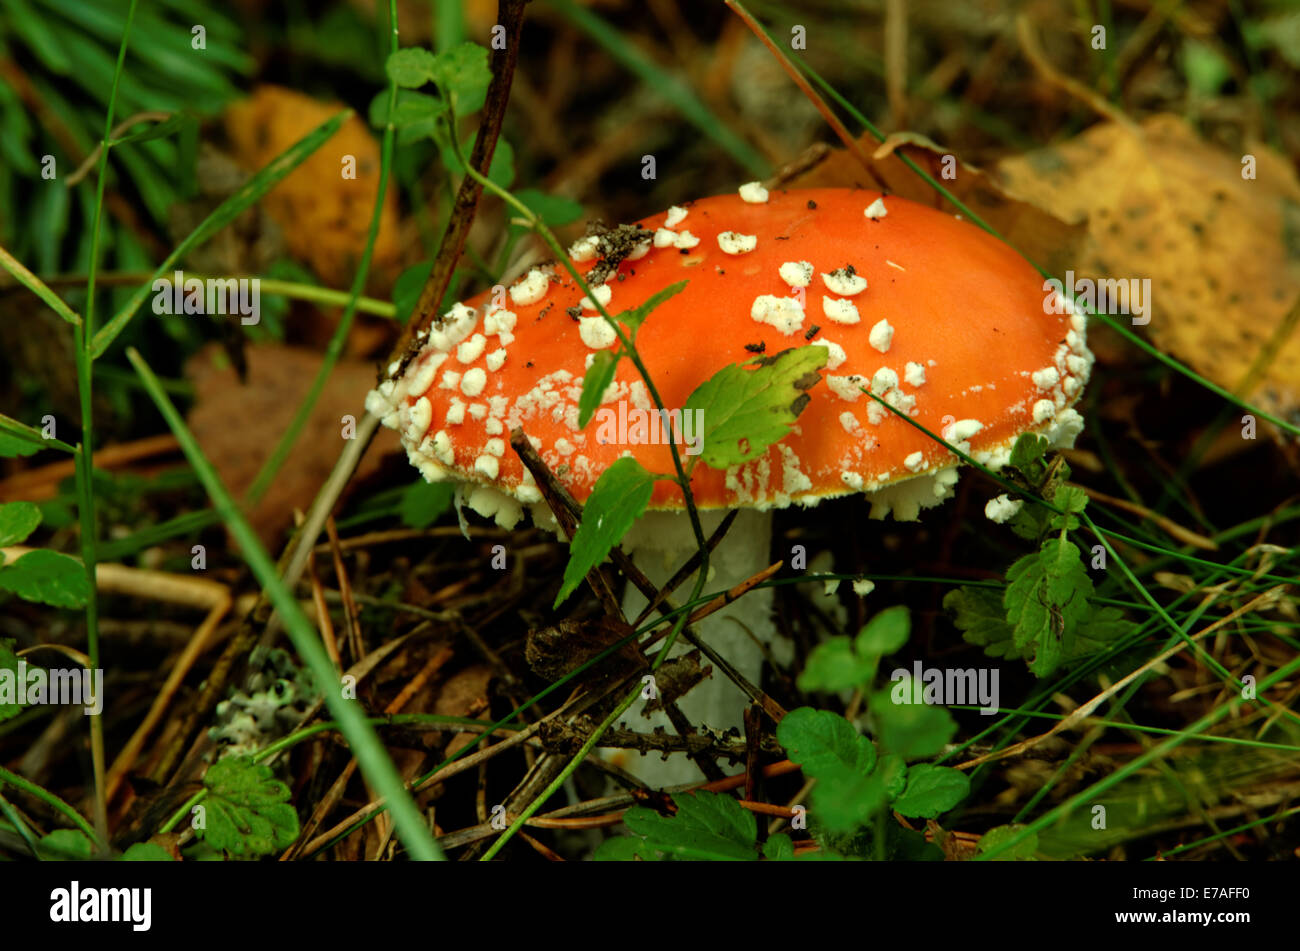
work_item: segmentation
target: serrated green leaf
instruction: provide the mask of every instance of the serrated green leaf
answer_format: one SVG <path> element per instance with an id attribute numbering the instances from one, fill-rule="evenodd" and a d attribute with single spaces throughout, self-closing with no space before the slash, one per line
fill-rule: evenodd
<path id="1" fill-rule="evenodd" d="M 1076 627 L 1090 612 L 1088 601 L 1094 589 L 1082 563 L 1078 548 L 1062 534 L 1044 541 L 1038 553 L 1021 557 L 1008 571 L 1008 586 L 1004 595 L 1004 603 L 1016 647 L 1023 652 L 1033 651 L 1030 670 L 1040 677 L 1049 675 L 1073 653 Z"/>
<path id="2" fill-rule="evenodd" d="M 724 367 L 696 389 L 687 400 L 686 409 L 702 411 L 704 424 L 702 458 L 707 465 L 721 469 L 749 461 L 785 437 L 810 399 L 806 391 L 820 380 L 819 371 L 830 354 L 826 347 L 808 346 L 782 352 L 746 365 L 735 364 Z"/>
<path id="3" fill-rule="evenodd" d="M 893 808 L 904 816 L 926 818 L 933 818 L 953 808 L 969 794 L 970 784 L 969 777 L 961 771 L 947 767 L 922 763 L 914 766 L 908 771 L 907 784 L 902 794 L 893 803 Z"/>
<path id="4" fill-rule="evenodd" d="M 23 555 L 11 563 L 0 566 L 0 589 L 7 590 L 25 600 L 65 608 L 83 608 L 91 595 L 84 568 L 80 562 L 66 555 L 46 550 L 34 550 Z"/>
<path id="5" fill-rule="evenodd" d="M 998 848 L 1005 842 L 1021 834 L 1025 827 L 1021 824 L 1008 824 L 991 829 L 981 837 L 977 846 L 978 853 L 982 854 L 990 852 Z M 1038 847 L 1038 833 L 1032 833 L 1008 850 L 1002 852 L 993 860 L 1002 861 L 1033 861 Z"/>
<path id="6" fill-rule="evenodd" d="M 6 546 L 20 544 L 38 527 L 41 521 L 41 512 L 38 506 L 29 502 L 20 501 L 9 503 L 0 503 L 0 546 Z"/>
<path id="7" fill-rule="evenodd" d="M 679 293 L 687 286 L 688 281 L 679 281 L 660 290 L 639 305 L 624 311 L 614 317 L 617 321 L 626 325 L 634 337 L 642 324 L 653 311 L 667 300 Z"/>
<path id="8" fill-rule="evenodd" d="M 176 861 L 164 847 L 152 842 L 137 842 L 132 845 L 119 857 L 118 861 Z"/>
<path id="9" fill-rule="evenodd" d="M 196 832 L 212 846 L 234 855 L 262 855 L 285 849 L 299 834 L 299 820 L 295 810 L 288 802 L 291 793 L 286 785 L 273 777 L 270 767 L 255 763 L 247 756 L 229 756 L 214 763 L 206 772 L 202 783 L 208 790 L 205 827 Z"/>
<path id="10" fill-rule="evenodd" d="M 1062 484 L 1057 487 L 1055 493 L 1053 501 L 1058 508 L 1062 509 L 1064 514 L 1053 514 L 1050 519 L 1050 525 L 1054 530 L 1063 531 L 1070 531 L 1079 528 L 1080 521 L 1074 514 L 1083 511 L 1087 504 L 1087 496 L 1081 488 Z"/>
<path id="11" fill-rule="evenodd" d="M 882 748 L 909 760 L 924 759 L 938 754 L 956 733 L 957 725 L 949 712 L 943 707 L 924 703 L 924 684 L 907 676 L 894 682 L 892 687 L 875 693 L 870 697 L 869 706 L 878 740 Z"/>
<path id="12" fill-rule="evenodd" d="M 799 763 L 807 776 L 819 778 L 838 769 L 865 776 L 873 771 L 877 759 L 875 747 L 869 739 L 859 734 L 845 718 L 833 712 L 804 707 L 789 712 L 778 725 L 777 738 L 793 761 Z"/>
<path id="13" fill-rule="evenodd" d="M 905 645 L 910 635 L 910 616 L 908 608 L 902 605 L 898 605 L 886 609 L 875 615 L 860 631 L 854 642 L 854 647 L 857 653 L 864 656 L 884 657 L 895 653 Z"/>
<path id="14" fill-rule="evenodd" d="M 1110 646 L 1114 642 L 1132 633 L 1137 625 L 1125 618 L 1119 609 L 1107 606 L 1103 607 L 1093 606 L 1092 611 L 1077 627 L 1074 642 L 1075 656 L 1100 651 Z"/>
<path id="15" fill-rule="evenodd" d="M 653 493 L 654 477 L 633 458 L 625 457 L 617 460 L 599 477 L 585 506 L 582 521 L 570 544 L 570 557 L 561 587 L 552 607 L 558 607 L 577 587 L 591 569 L 603 561 L 612 547 L 618 543 L 638 517 L 643 513 Z"/>
<path id="16" fill-rule="evenodd" d="M 632 861 L 636 860 L 649 861 L 659 860 L 662 856 L 647 844 L 646 839 L 636 836 L 615 836 L 603 841 L 592 856 L 595 861 Z"/>
<path id="17" fill-rule="evenodd" d="M 997 589 L 963 586 L 948 592 L 943 601 L 944 608 L 955 615 L 954 624 L 962 633 L 967 642 L 982 647 L 988 656 L 1016 659 L 1026 656 L 1014 643 L 1012 626 L 1007 621 L 1002 592 Z"/>
<path id="18" fill-rule="evenodd" d="M 1049 441 L 1043 436 L 1031 432 L 1020 436 L 1013 446 L 1009 461 L 1009 465 L 1028 475 L 1026 471 L 1047 452 Z"/>
<path id="19" fill-rule="evenodd" d="M 703 791 L 692 794 L 674 794 L 673 800 L 678 809 L 677 815 L 668 818 L 648 809 L 637 807 L 628 811 L 624 818 L 625 825 L 636 834 L 643 837 L 647 847 L 679 859 L 710 860 L 752 860 L 758 858 L 756 818 L 729 796 Z"/>
<path id="20" fill-rule="evenodd" d="M 404 490 L 399 503 L 399 516 L 403 525 L 411 528 L 422 529 L 431 525 L 451 508 L 455 489 L 451 483 L 428 483 L 421 479 Z"/>
<path id="21" fill-rule="evenodd" d="M 607 348 L 594 352 L 591 364 L 585 372 L 579 402 L 579 414 L 578 423 L 579 429 L 585 428 L 595 411 L 600 405 L 601 399 L 614 378 L 620 354 Z"/>

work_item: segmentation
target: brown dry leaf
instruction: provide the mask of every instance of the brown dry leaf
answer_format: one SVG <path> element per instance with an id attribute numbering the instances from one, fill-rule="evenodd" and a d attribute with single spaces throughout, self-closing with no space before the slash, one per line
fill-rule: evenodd
<path id="1" fill-rule="evenodd" d="M 875 180 L 849 151 L 837 149 L 816 166 L 785 184 L 787 188 L 856 187 L 878 190 L 877 178 L 889 193 L 955 214 L 961 213 L 947 202 L 932 186 L 904 164 L 898 153 L 905 154 L 984 220 L 1025 257 L 1055 274 L 1077 261 L 1077 249 L 1086 236 L 1086 227 L 1080 223 L 1068 223 L 994 181 L 988 174 L 953 157 L 953 162 L 944 162 L 949 153 L 923 137 L 912 133 L 897 133 L 879 144 L 869 133 L 858 140 L 860 150 L 869 157 Z M 955 170 L 955 178 L 944 178 L 945 165 Z"/>
<path id="2" fill-rule="evenodd" d="M 1077 278 L 1148 278 L 1152 281 L 1150 323 L 1144 328 L 1157 346 L 1221 386 L 1235 391 L 1266 347 L 1271 360 L 1245 395 L 1274 413 L 1300 419 L 1300 335 L 1294 332 L 1300 275 L 1300 186 L 1288 162 L 1264 145 L 1250 145 L 1249 153 L 1257 158 L 1257 180 L 1242 180 L 1242 158 L 1203 142 L 1181 117 L 1161 114 L 1131 128 L 1112 123 L 1095 126 L 1067 143 L 1001 162 L 998 171 L 1010 188 L 1064 219 L 1087 223 L 1089 235 L 1080 255 L 1071 265 Z M 1064 280 L 1064 268 L 1053 272 Z"/>
<path id="3" fill-rule="evenodd" d="M 317 151 L 273 189 L 263 201 L 268 212 L 284 231 L 291 254 L 308 264 L 327 283 L 335 287 L 348 286 L 364 248 L 378 186 L 381 148 L 361 116 L 353 116 Z M 314 129 L 346 107 L 338 103 L 324 103 L 283 87 L 263 84 L 249 98 L 231 105 L 224 114 L 224 125 L 236 161 L 250 172 L 259 170 Z M 396 190 L 388 188 L 373 257 L 372 270 L 391 280 L 400 263 Z M 343 178 L 343 156 L 355 156 L 356 179 Z"/>
<path id="4" fill-rule="evenodd" d="M 244 495 L 291 421 L 321 364 L 321 355 L 315 351 L 272 344 L 248 345 L 248 383 L 241 385 L 220 346 L 211 343 L 188 361 L 185 372 L 194 385 L 196 399 L 187 419 L 206 456 L 213 462 L 224 484 L 237 499 Z M 375 373 L 372 364 L 344 359 L 336 365 L 289 456 L 260 504 L 248 514 L 252 525 L 267 546 L 275 549 L 283 531 L 291 525 L 294 507 L 307 510 L 343 448 L 341 418 L 346 414 L 361 417 L 361 396 L 374 385 Z M 394 433 L 381 429 L 360 462 L 354 483 L 375 471 L 383 454 L 399 448 Z"/>
<path id="5" fill-rule="evenodd" d="M 441 686 L 432 712 L 437 715 L 459 717 L 477 716 L 485 709 L 488 701 L 487 688 L 493 676 L 493 670 L 486 664 L 476 664 L 458 672 L 447 679 Z M 446 748 L 445 755 L 451 755 L 479 737 L 478 734 L 465 732 L 455 735 Z"/>

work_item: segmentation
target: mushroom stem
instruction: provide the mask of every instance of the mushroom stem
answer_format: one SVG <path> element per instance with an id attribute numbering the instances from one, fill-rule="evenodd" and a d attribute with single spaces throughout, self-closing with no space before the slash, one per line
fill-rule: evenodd
<path id="1" fill-rule="evenodd" d="M 781 655 L 772 618 L 772 589 L 760 586 L 695 624 L 696 636 L 728 661 L 738 673 L 755 684 L 759 683 L 765 648 L 775 649 L 779 661 Z M 621 543 L 638 567 L 656 587 L 664 584 L 697 549 L 687 515 L 670 512 L 650 512 L 642 517 Z M 706 591 L 726 590 L 749 579 L 769 565 L 772 523 L 771 511 L 741 510 L 729 531 L 711 554 Z M 712 675 L 680 699 L 677 704 L 693 725 L 720 731 L 742 727 L 747 700 L 743 692 L 715 668 Z M 699 768 L 682 753 L 672 753 L 666 762 L 656 755 L 633 764 L 632 771 L 651 785 L 662 787 L 697 782 L 702 777 Z M 626 617 L 635 617 L 647 603 L 643 595 L 630 584 L 622 602 Z M 663 726 L 668 732 L 674 730 L 664 713 L 656 712 L 633 724 L 640 730 Z M 701 518 L 706 536 L 716 527 L 725 512 L 701 512 Z M 673 648 L 673 657 L 689 652 L 690 644 L 680 643 Z M 694 576 L 677 590 L 689 591 Z"/>

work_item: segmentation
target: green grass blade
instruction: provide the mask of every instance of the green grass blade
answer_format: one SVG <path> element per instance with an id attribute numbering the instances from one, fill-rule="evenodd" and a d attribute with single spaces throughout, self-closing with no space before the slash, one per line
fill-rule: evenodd
<path id="1" fill-rule="evenodd" d="M 188 236 L 181 242 L 155 271 L 149 282 L 141 286 L 122 309 L 94 335 L 91 351 L 93 359 L 100 357 L 124 329 L 143 303 L 152 294 L 152 281 L 173 269 L 175 263 L 191 250 L 204 242 L 227 225 L 248 207 L 259 199 L 323 145 L 352 114 L 352 110 L 344 110 L 324 123 L 288 149 L 255 175 L 216 209 Z"/>
<path id="2" fill-rule="evenodd" d="M 690 122 L 722 148 L 751 174 L 762 178 L 771 172 L 768 163 L 758 152 L 732 130 L 699 99 L 684 82 L 655 63 L 613 27 L 588 9 L 568 0 L 551 0 L 551 4 L 566 18 L 604 48 L 615 59 L 665 99 Z"/>
<path id="3" fill-rule="evenodd" d="M 81 323 L 81 318 L 38 277 L 29 270 L 2 247 L 0 247 L 0 265 L 20 283 L 31 291 L 68 323 L 78 327 Z"/>
<path id="4" fill-rule="evenodd" d="M 386 801 L 398 835 L 415 860 L 440 860 L 443 855 L 374 729 L 368 723 L 359 704 L 344 697 L 337 687 L 338 676 L 315 630 L 280 577 L 273 562 L 153 373 L 134 347 L 126 352 L 149 394 L 176 437 L 186 457 L 240 547 L 244 558 L 279 613 L 295 649 L 311 671 L 333 718 L 337 720 L 367 780 Z"/>

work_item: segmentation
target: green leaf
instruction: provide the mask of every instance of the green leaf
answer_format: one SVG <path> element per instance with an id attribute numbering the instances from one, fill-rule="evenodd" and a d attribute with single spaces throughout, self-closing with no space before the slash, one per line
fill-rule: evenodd
<path id="1" fill-rule="evenodd" d="M 911 767 L 907 776 L 907 784 L 902 795 L 894 801 L 893 808 L 904 816 L 926 818 L 933 818 L 951 809 L 968 795 L 970 787 L 969 777 L 961 771 L 947 767 L 921 763 Z"/>
<path id="2" fill-rule="evenodd" d="M 623 311 L 614 318 L 628 327 L 634 337 L 642 324 L 651 313 L 664 302 L 682 291 L 687 285 L 688 281 L 679 281 L 660 290 L 636 307 Z"/>
<path id="3" fill-rule="evenodd" d="M 70 829 L 60 829 L 41 837 L 37 842 L 37 852 L 41 859 L 47 861 L 55 860 L 88 861 L 93 853 L 93 842 L 81 831 Z"/>
<path id="4" fill-rule="evenodd" d="M 729 796 L 702 791 L 692 794 L 674 794 L 673 800 L 679 811 L 670 819 L 651 810 L 639 807 L 629 810 L 624 819 L 626 826 L 644 839 L 647 847 L 679 859 L 710 860 L 752 860 L 758 858 L 756 818 Z"/>
<path id="5" fill-rule="evenodd" d="M 603 841 L 592 856 L 595 861 L 632 861 L 636 860 L 649 861 L 659 860 L 661 856 L 653 848 L 648 845 L 645 839 L 638 836 L 616 836 Z"/>
<path id="6" fill-rule="evenodd" d="M 137 842 L 130 846 L 120 857 L 119 861 L 174 861 L 173 857 L 161 846 L 152 842 Z"/>
<path id="7" fill-rule="evenodd" d="M 83 565 L 69 556 L 46 550 L 40 549 L 28 552 L 13 562 L 0 567 L 0 589 L 7 590 L 26 600 L 64 608 L 83 608 L 91 594 Z"/>
<path id="8" fill-rule="evenodd" d="M 686 408 L 703 410 L 704 431 L 702 459 L 710 467 L 722 469 L 751 460 L 787 435 L 792 425 L 810 400 L 807 391 L 821 379 L 818 370 L 826 363 L 829 353 L 826 347 L 809 346 L 784 351 L 769 358 L 761 358 L 747 365 L 734 364 L 724 367 L 695 390 L 687 401 Z"/>
<path id="9" fill-rule="evenodd" d="M 1077 529 L 1081 521 L 1074 514 L 1083 511 L 1088 501 L 1086 493 L 1078 487 L 1066 485 L 1059 485 L 1056 489 L 1053 501 L 1057 507 L 1063 510 L 1064 514 L 1059 515 L 1053 514 L 1050 519 L 1050 525 L 1054 530 L 1065 531 Z"/>
<path id="10" fill-rule="evenodd" d="M 1097 652 L 1109 647 L 1112 643 L 1134 632 L 1136 625 L 1131 621 L 1125 618 L 1120 610 L 1111 606 L 1099 607 L 1093 606 L 1091 613 L 1078 625 L 1075 635 L 1075 656 Z"/>
<path id="11" fill-rule="evenodd" d="M 299 821 L 295 809 L 288 802 L 291 793 L 285 784 L 275 779 L 269 766 L 254 763 L 249 756 L 229 756 L 214 763 L 206 772 L 202 783 L 208 790 L 205 828 L 197 830 L 197 834 L 215 848 L 237 855 L 262 855 L 285 849 L 299 834 Z"/>
<path id="12" fill-rule="evenodd" d="M 924 759 L 938 754 L 956 733 L 957 723 L 944 707 L 925 704 L 923 684 L 907 676 L 894 683 L 893 687 L 873 694 L 868 705 L 876 728 L 876 736 L 883 748 L 908 760 Z"/>
<path id="13" fill-rule="evenodd" d="M 875 615 L 862 629 L 855 640 L 854 647 L 858 654 L 866 656 L 884 657 L 895 653 L 905 645 L 910 634 L 910 615 L 907 606 L 899 605 L 884 610 Z"/>
<path id="14" fill-rule="evenodd" d="M 579 401 L 579 411 L 578 426 L 584 429 L 599 406 L 602 397 L 614 378 L 620 354 L 605 348 L 595 352 L 590 366 L 586 369 Z"/>
<path id="15" fill-rule="evenodd" d="M 833 833 L 846 833 L 865 825 L 889 803 L 887 776 L 879 771 L 864 775 L 838 765 L 824 772 L 813 789 L 810 814 L 815 815 L 821 828 Z"/>
<path id="16" fill-rule="evenodd" d="M 875 675 L 879 658 L 871 657 L 861 657 L 854 652 L 852 643 L 847 636 L 835 636 L 816 646 L 809 655 L 804 668 L 797 680 L 798 689 L 806 692 L 821 691 L 837 691 L 852 688 L 871 681 Z"/>
<path id="17" fill-rule="evenodd" d="M 514 192 L 514 197 L 527 207 L 549 227 L 556 227 L 569 224 L 579 219 L 583 212 L 583 206 L 578 202 L 566 197 L 555 195 L 550 195 L 535 189 L 524 188 Z"/>
<path id="18" fill-rule="evenodd" d="M 451 101 L 456 115 L 461 117 L 476 113 L 483 107 L 492 76 L 488 63 L 488 51 L 477 43 L 465 42 L 440 53 L 435 57 L 432 79 L 444 96 Z"/>
<path id="19" fill-rule="evenodd" d="M 13 649 L 16 642 L 12 639 L 0 638 L 0 670 L 7 670 L 11 672 L 12 682 L 16 692 L 19 660 Z M 24 709 L 22 705 L 16 702 L 8 702 L 0 701 L 0 723 L 19 714 Z M 15 691 L 14 697 L 18 696 Z"/>
<path id="20" fill-rule="evenodd" d="M 441 123 L 447 118 L 447 106 L 438 96 L 402 89 L 398 93 L 391 115 L 393 125 L 398 134 L 398 143 L 404 145 L 426 138 L 437 139 L 442 129 Z M 372 99 L 368 114 L 372 127 L 383 130 L 389 122 L 389 95 L 386 90 L 379 93 Z"/>
<path id="21" fill-rule="evenodd" d="M 398 50 L 390 55 L 385 64 L 386 73 L 391 81 L 398 86 L 409 89 L 416 89 L 434 80 L 437 73 L 437 59 L 429 50 L 419 47 L 411 47 Z"/>
<path id="22" fill-rule="evenodd" d="M 611 548 L 615 546 L 645 509 L 653 493 L 654 477 L 633 458 L 625 457 L 617 460 L 599 477 L 585 506 L 582 521 L 570 544 L 570 555 L 561 588 L 552 607 L 557 607 L 577 588 L 589 571 L 604 560 Z"/>
<path id="23" fill-rule="evenodd" d="M 771 836 L 763 846 L 763 858 L 772 861 L 789 861 L 794 859 L 795 855 L 793 842 L 789 835 L 784 833 L 778 833 Z"/>
<path id="24" fill-rule="evenodd" d="M 0 458 L 24 457 L 32 455 L 43 450 L 46 446 L 34 440 L 0 430 Z"/>
<path id="25" fill-rule="evenodd" d="M 1040 677 L 1050 675 L 1067 658 L 1073 655 L 1076 626 L 1091 612 L 1088 601 L 1094 589 L 1080 558 L 1079 549 L 1061 533 L 1044 541 L 1038 553 L 1022 557 L 1007 571 L 1008 585 L 1004 597 L 1007 619 L 1012 626 L 1014 644 L 1022 651 L 1032 649 L 1031 671 Z"/>
<path id="26" fill-rule="evenodd" d="M 984 854 L 995 850 L 1005 842 L 1021 834 L 1025 827 L 1021 824 L 1008 824 L 991 829 L 981 837 L 977 846 L 978 854 Z M 1000 853 L 994 860 L 1009 861 L 1033 861 L 1038 847 L 1038 837 L 1036 832 L 1030 834 L 1008 850 Z"/>
<path id="27" fill-rule="evenodd" d="M 807 776 L 817 778 L 834 773 L 838 768 L 864 777 L 874 769 L 877 759 L 875 747 L 869 739 L 859 734 L 845 718 L 833 712 L 804 707 L 789 712 L 778 725 L 777 738 L 793 761 L 799 763 Z"/>
<path id="28" fill-rule="evenodd" d="M 404 490 L 399 503 L 399 515 L 403 525 L 410 528 L 421 529 L 430 526 L 451 508 L 455 489 L 452 483 L 428 483 L 421 479 Z"/>
<path id="29" fill-rule="evenodd" d="M 997 589 L 968 586 L 963 586 L 950 591 L 944 598 L 943 605 L 946 610 L 955 614 L 954 623 L 967 642 L 982 647 L 988 656 L 1016 659 L 1026 656 L 1014 643 L 1012 626 L 1007 621 L 1002 592 Z"/>
<path id="30" fill-rule="evenodd" d="M 432 271 L 432 261 L 421 261 L 403 271 L 394 283 L 392 298 L 397 322 L 403 325 L 408 321 L 419 300 L 420 294 Z"/>
<path id="31" fill-rule="evenodd" d="M 0 546 L 7 546 L 22 543 L 41 523 L 41 511 L 34 503 L 19 501 L 0 504 Z"/>
<path id="32" fill-rule="evenodd" d="M 1027 470 L 1047 452 L 1050 442 L 1043 436 L 1031 432 L 1020 436 L 1013 446 L 1009 461 L 1010 465 L 1028 476 Z"/>

